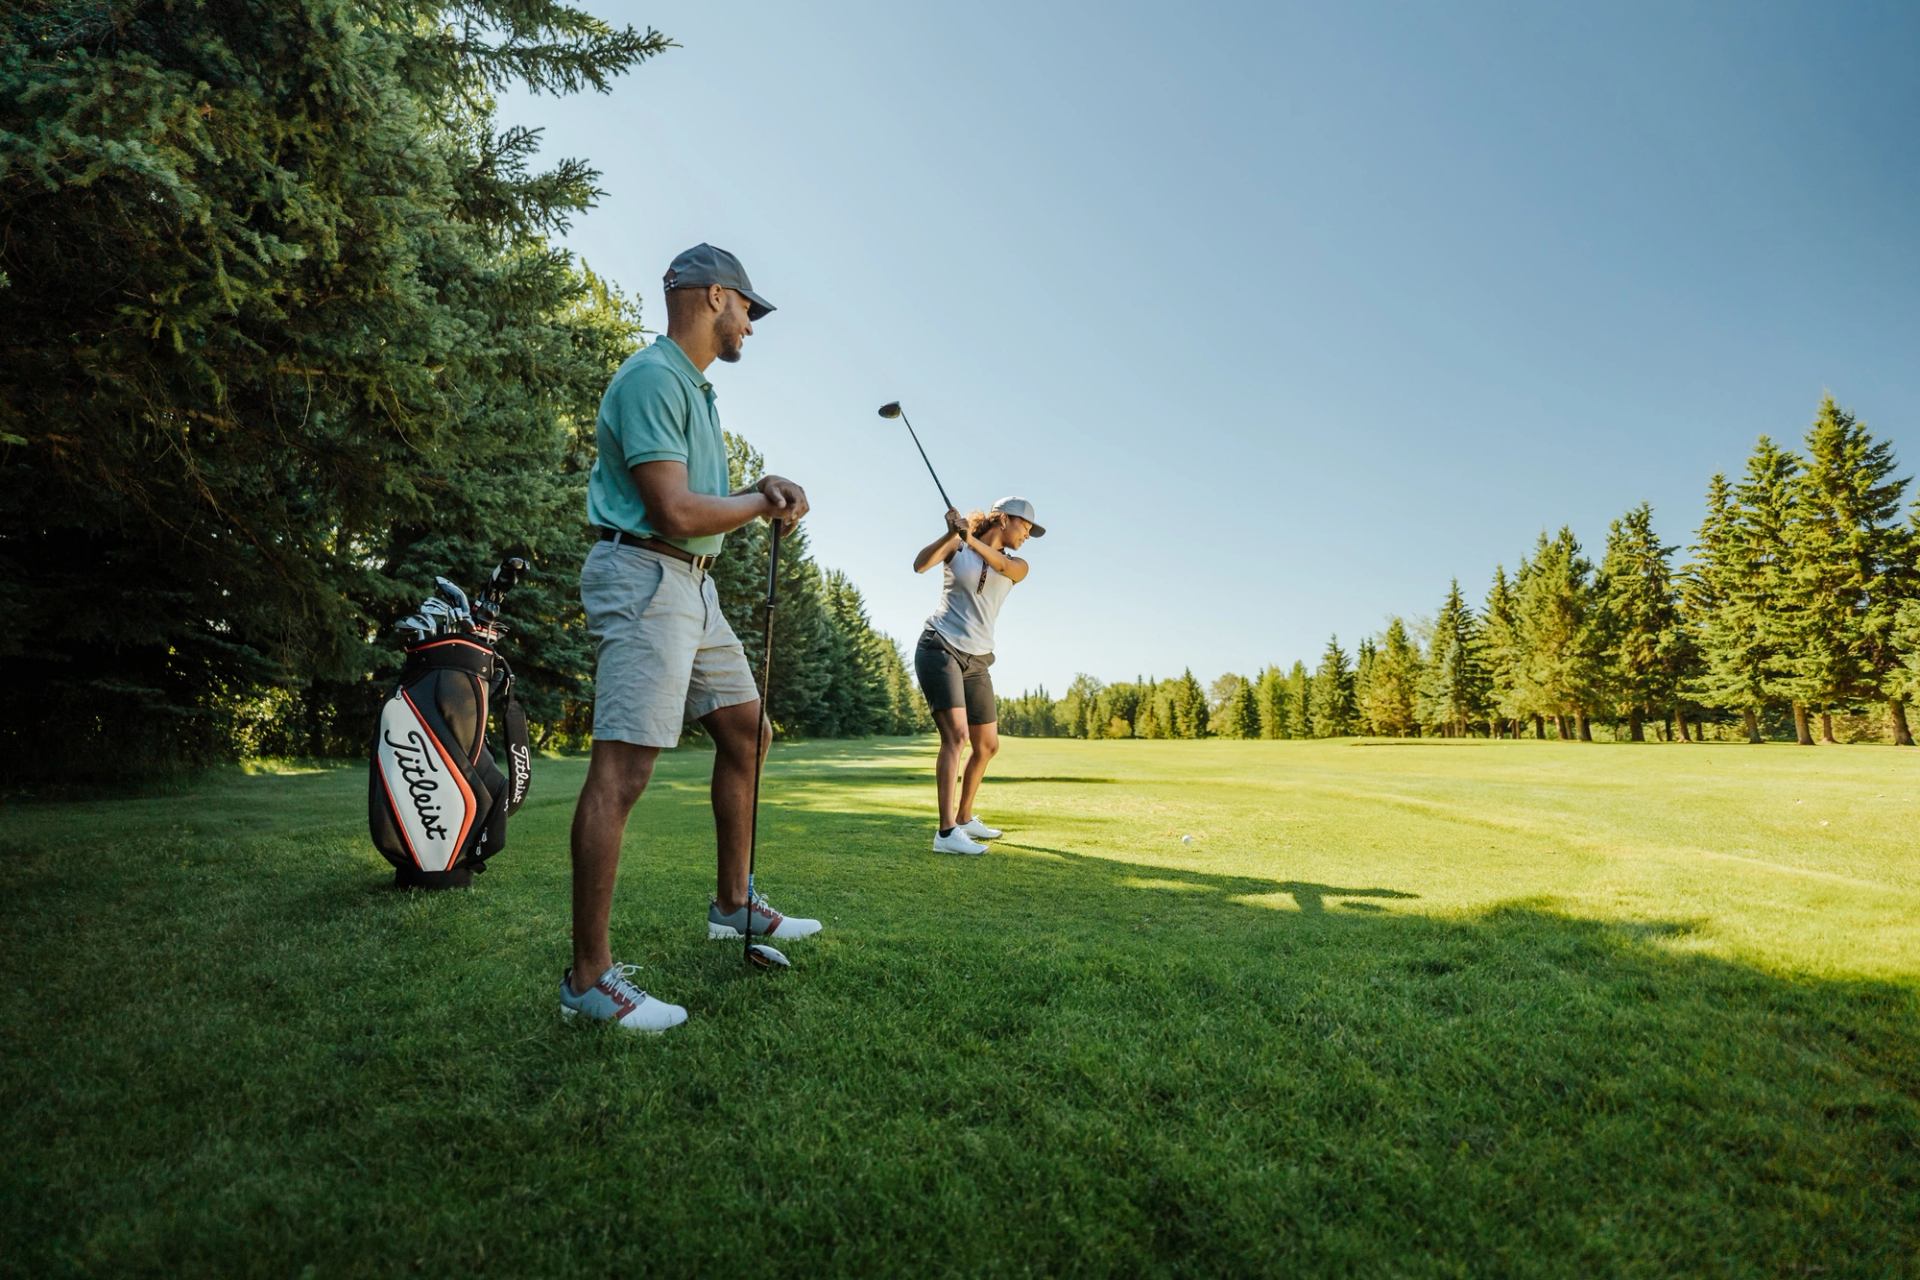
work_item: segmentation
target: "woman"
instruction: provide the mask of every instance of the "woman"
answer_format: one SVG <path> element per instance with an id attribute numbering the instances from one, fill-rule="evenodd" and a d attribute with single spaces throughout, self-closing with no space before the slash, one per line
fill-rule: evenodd
<path id="1" fill-rule="evenodd" d="M 995 620 L 1010 590 L 1028 575 L 1028 563 L 1012 554 L 1030 537 L 1042 536 L 1031 502 L 1011 496 L 996 502 L 989 513 L 946 511 L 948 531 L 917 554 L 913 567 L 918 574 L 938 563 L 943 566 L 943 590 L 939 607 L 930 618 L 916 648 L 915 669 L 941 738 L 938 762 L 939 821 L 933 851 L 976 856 L 986 852 L 985 841 L 1002 835 L 972 813 L 988 760 L 998 751 L 997 712 L 990 676 Z M 961 752 L 970 741 L 971 752 L 961 769 Z"/>

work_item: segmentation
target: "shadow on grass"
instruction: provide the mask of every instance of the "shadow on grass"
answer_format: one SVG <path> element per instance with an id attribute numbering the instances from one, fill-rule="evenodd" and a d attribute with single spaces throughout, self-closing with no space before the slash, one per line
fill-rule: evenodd
<path id="1" fill-rule="evenodd" d="M 830 922 L 779 977 L 747 976 L 735 948 L 706 944 L 697 920 L 713 865 L 705 796 L 668 790 L 642 801 L 646 838 L 625 867 L 615 930 L 651 986 L 691 1007 L 695 1021 L 661 1042 L 558 1031 L 551 997 L 565 942 L 564 816 L 518 825 L 497 865 L 468 894 L 394 895 L 378 865 L 286 854 L 306 819 L 282 807 L 262 838 L 89 849 L 21 841 L 32 875 L 0 862 L 1 1090 L 20 1102 L 2 1117 L 0 1256 L 21 1272 L 463 1272 L 695 1274 L 738 1252 L 742 1220 L 763 1256 L 829 1274 L 1911 1274 L 1920 1212 L 1920 1003 L 1911 987 L 1775 972 L 1691 950 L 1712 919 L 1595 921 L 1534 901 L 1449 917 L 1419 915 L 1418 860 L 1395 887 L 1192 871 L 1010 841 L 982 860 L 927 853 L 924 817 L 810 806 L 821 767 L 770 772 L 768 863 L 786 904 Z M 608 1187 L 645 1189 L 646 1231 L 605 1230 Z M 739 1134 L 777 1135 L 780 1163 L 730 1158 Z M 100 1000 L 99 974 L 138 974 L 137 1000 Z M 357 779 L 337 779 L 338 804 L 357 803 Z"/>

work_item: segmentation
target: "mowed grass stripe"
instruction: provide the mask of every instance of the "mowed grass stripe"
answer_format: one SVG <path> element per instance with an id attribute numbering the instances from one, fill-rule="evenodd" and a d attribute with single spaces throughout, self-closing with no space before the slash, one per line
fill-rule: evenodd
<path id="1" fill-rule="evenodd" d="M 99 804 L 10 806 L 0 840 L 5 1089 L 0 1269 L 12 1274 L 484 1272 L 706 1274 L 738 1264 L 749 1223 L 764 1270 L 925 1274 L 1911 1275 L 1920 1209 L 1920 983 L 1906 895 L 1694 854 L 1750 848 L 1726 816 L 1814 797 L 1859 814 L 1846 873 L 1898 887 L 1912 858 L 1902 829 L 1874 798 L 1903 753 L 1668 746 L 1428 745 L 1008 742 L 983 809 L 1009 836 L 984 860 L 928 854 L 930 742 L 782 745 L 769 778 L 762 874 L 779 905 L 829 922 L 787 975 L 758 977 L 702 932 L 712 867 L 703 755 L 667 758 L 630 831 L 614 935 L 645 981 L 694 1012 L 674 1036 L 641 1044 L 558 1024 L 551 993 L 566 953 L 566 825 L 583 764 L 545 760 L 499 864 L 471 894 L 399 897 L 364 839 L 364 772 L 219 777 L 185 795 Z"/>

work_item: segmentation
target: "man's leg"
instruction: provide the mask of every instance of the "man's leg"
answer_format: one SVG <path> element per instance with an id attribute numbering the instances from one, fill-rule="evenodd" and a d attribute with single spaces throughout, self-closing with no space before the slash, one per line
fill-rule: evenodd
<path id="1" fill-rule="evenodd" d="M 573 934 L 573 989 L 579 994 L 612 964 L 608 922 L 626 818 L 646 787 L 660 748 L 602 739 L 593 744 L 588 774 L 576 807 L 571 834 Z"/>
<path id="2" fill-rule="evenodd" d="M 716 746 L 710 794 L 716 829 L 717 869 L 716 897 L 723 913 L 735 912 L 747 901 L 749 848 L 751 834 L 753 791 L 756 769 L 763 766 L 772 738 L 771 726 L 763 722 L 760 700 L 716 709 L 700 719 Z M 764 744 L 757 761 L 755 756 L 756 740 Z"/>
<path id="3" fill-rule="evenodd" d="M 964 707 L 933 710 L 932 715 L 941 738 L 937 766 L 937 791 L 939 810 L 939 829 L 944 830 L 959 824 L 956 815 L 958 789 L 962 767 L 962 754 L 968 740 Z"/>
<path id="4" fill-rule="evenodd" d="M 955 819 L 964 824 L 972 819 L 974 803 L 988 764 L 999 748 L 997 722 L 967 726 L 972 751 L 966 762 L 962 787 Z"/>

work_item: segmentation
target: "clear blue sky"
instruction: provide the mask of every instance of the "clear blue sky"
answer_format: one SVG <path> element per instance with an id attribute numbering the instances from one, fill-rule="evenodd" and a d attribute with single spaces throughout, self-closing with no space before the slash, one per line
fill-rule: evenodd
<path id="1" fill-rule="evenodd" d="M 909 559 L 940 527 L 940 503 L 905 433 L 874 416 L 881 401 L 903 399 L 956 502 L 1025 494 L 1051 528 L 1002 616 L 996 682 L 1004 695 L 1044 682 L 1056 696 L 1081 669 L 1109 679 L 1315 662 L 1333 631 L 1348 648 L 1395 613 L 1430 616 L 1454 574 L 1478 601 L 1496 563 L 1514 564 L 1542 528 L 1568 523 L 1597 556 L 1609 520 L 1644 498 L 1669 542 L 1689 543 L 1709 474 L 1738 470 L 1758 433 L 1799 441 L 1826 389 L 1920 466 L 1920 4 L 1496 5 L 779 4 L 597 4 L 608 18 L 656 27 L 682 44 L 597 97 L 505 99 L 503 118 L 545 127 L 547 154 L 590 158 L 608 194 L 567 243 L 642 301 L 649 324 L 664 327 L 658 278 L 674 252 L 704 239 L 737 252 L 777 311 L 717 379 L 723 420 L 810 491 L 815 553 L 862 587 L 878 625 L 910 645 L 937 592 Z"/>

